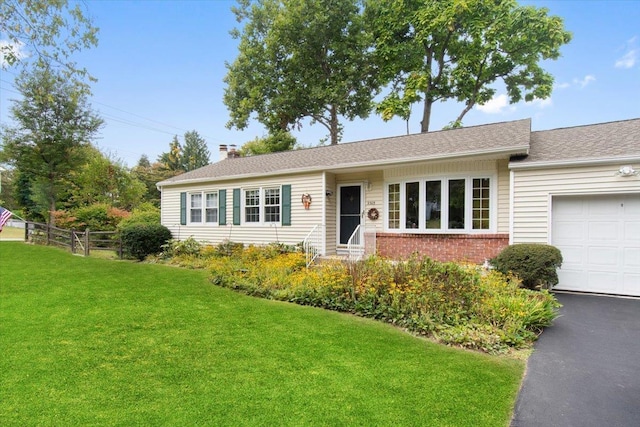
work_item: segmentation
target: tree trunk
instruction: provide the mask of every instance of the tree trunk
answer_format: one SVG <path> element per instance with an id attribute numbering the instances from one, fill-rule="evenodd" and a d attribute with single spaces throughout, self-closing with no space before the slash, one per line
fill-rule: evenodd
<path id="1" fill-rule="evenodd" d="M 424 103 L 423 118 L 421 122 L 421 133 L 425 133 L 429 131 L 430 122 L 430 118 L 433 101 L 433 100 L 430 99 L 425 97 Z"/>
<path id="2" fill-rule="evenodd" d="M 331 117 L 330 120 L 330 133 L 331 145 L 337 145 L 339 141 L 339 126 L 337 114 L 337 110 L 335 105 L 331 105 L 330 112 Z"/>

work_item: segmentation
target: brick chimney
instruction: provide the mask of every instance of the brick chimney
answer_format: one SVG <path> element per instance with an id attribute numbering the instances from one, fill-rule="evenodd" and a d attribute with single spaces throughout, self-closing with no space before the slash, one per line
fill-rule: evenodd
<path id="1" fill-rule="evenodd" d="M 236 146 L 235 144 L 231 144 L 229 147 L 229 150 L 227 156 L 229 158 L 236 158 L 240 157 L 240 153 L 236 150 Z"/>
<path id="2" fill-rule="evenodd" d="M 223 144 L 222 143 L 219 147 L 219 154 L 220 160 L 224 160 L 228 158 L 228 156 L 227 145 Z"/>

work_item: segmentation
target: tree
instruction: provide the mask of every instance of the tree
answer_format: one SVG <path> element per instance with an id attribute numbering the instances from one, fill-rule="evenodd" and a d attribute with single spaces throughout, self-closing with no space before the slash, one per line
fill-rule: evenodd
<path id="1" fill-rule="evenodd" d="M 288 132 L 282 131 L 278 131 L 265 137 L 255 139 L 246 143 L 241 148 L 239 153 L 243 156 L 247 156 L 278 152 L 292 150 L 295 146 L 297 142 L 295 137 L 294 137 Z"/>
<path id="2" fill-rule="evenodd" d="M 113 207 L 130 210 L 140 203 L 147 187 L 131 173 L 127 169 L 120 160 L 113 159 L 106 156 L 94 147 L 89 147 L 88 152 L 88 161 L 83 165 L 73 169 L 69 185 L 73 207 L 97 204 L 104 204 Z"/>
<path id="3" fill-rule="evenodd" d="M 86 77 L 90 77 L 86 69 L 78 67 L 72 59 L 73 54 L 85 48 L 97 46 L 97 38 L 98 28 L 94 27 L 83 8 L 84 2 L 74 2 L 74 7 L 70 6 L 67 0 L 1 0 L 0 5 L 0 39 L 6 39 L 0 45 L 0 60 L 2 68 L 20 65 L 39 64 L 40 68 L 44 64 L 59 67 L 62 74 L 76 83 L 78 89 L 89 89 L 82 81 Z"/>
<path id="4" fill-rule="evenodd" d="M 505 84 L 510 103 L 549 98 L 554 78 L 539 65 L 542 60 L 559 58 L 559 48 L 570 41 L 571 34 L 565 31 L 561 17 L 547 15 L 549 9 L 518 5 L 515 0 L 444 0 L 434 1 L 412 0 L 367 0 L 365 16 L 376 41 L 375 48 L 380 77 L 390 90 L 376 108 L 385 121 L 395 116 L 408 120 L 412 104 L 422 101 L 424 106 L 421 124 L 422 132 L 428 132 L 433 104 L 439 101 L 455 100 L 464 104 L 462 111 L 452 122 L 452 127 L 459 126 L 466 113 L 477 104 L 483 105 L 496 94 L 496 81 Z"/>
<path id="5" fill-rule="evenodd" d="M 131 172 L 134 177 L 145 185 L 146 190 L 142 197 L 143 201 L 152 203 L 156 207 L 160 207 L 160 192 L 156 186 L 157 183 L 176 175 L 178 172 L 167 169 L 164 164 L 157 162 L 151 164 L 146 155 L 143 155 Z"/>
<path id="6" fill-rule="evenodd" d="M 161 154 L 158 158 L 158 162 L 160 162 L 167 170 L 184 172 L 183 165 L 183 158 L 182 160 L 183 150 L 176 134 L 169 146 L 169 151 Z"/>
<path id="7" fill-rule="evenodd" d="M 238 21 L 246 23 L 241 31 L 232 31 L 233 38 L 239 39 L 239 54 L 233 63 L 227 65 L 228 73 L 225 78 L 224 102 L 231 115 L 227 127 L 246 128 L 252 113 L 272 133 L 300 128 L 303 119 L 310 118 L 312 124 L 319 123 L 328 129 L 331 144 L 338 144 L 342 133 L 340 116 L 351 120 L 357 117 L 366 118 L 372 110 L 372 100 L 378 91 L 377 74 L 372 68 L 371 53 L 372 42 L 364 27 L 360 0 L 260 0 L 256 1 L 240 0 L 240 7 L 233 9 Z"/>
<path id="8" fill-rule="evenodd" d="M 45 206 L 40 205 L 41 210 L 48 213 L 49 221 L 54 222 L 51 212 L 55 211 L 59 195 L 63 193 L 71 171 L 84 163 L 86 153 L 82 148 L 87 146 L 101 126 L 103 122 L 90 108 L 85 94 L 78 91 L 76 86 L 63 75 L 50 68 L 36 68 L 32 73 L 23 72 L 17 80 L 16 86 L 22 96 L 21 100 L 13 101 L 10 113 L 16 124 L 14 127 L 3 129 L 2 135 L 3 147 L 3 159 L 13 166 L 22 174 L 29 179 L 33 201 L 41 200 Z"/>
<path id="9" fill-rule="evenodd" d="M 189 171 L 208 165 L 210 160 L 210 153 L 207 147 L 206 142 L 195 130 L 184 133 L 184 144 L 182 152 L 182 170 Z"/>

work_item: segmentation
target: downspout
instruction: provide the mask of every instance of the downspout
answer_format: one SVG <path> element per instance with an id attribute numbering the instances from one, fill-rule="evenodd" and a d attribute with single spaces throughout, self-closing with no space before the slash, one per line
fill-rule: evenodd
<path id="1" fill-rule="evenodd" d="M 322 219 L 321 223 L 322 229 L 322 253 L 323 257 L 327 253 L 326 248 L 326 240 L 327 242 L 326 235 L 327 231 L 326 216 L 326 211 L 327 199 L 326 195 L 328 191 L 326 181 L 326 171 L 323 171 L 322 176 L 322 191 L 321 195 L 323 203 L 322 204 Z"/>
<path id="2" fill-rule="evenodd" d="M 513 169 L 510 169 L 509 174 L 509 234 L 509 245 L 512 245 L 514 241 L 513 235 L 514 233 L 514 209 L 515 191 L 514 187 L 515 183 L 515 175 Z"/>

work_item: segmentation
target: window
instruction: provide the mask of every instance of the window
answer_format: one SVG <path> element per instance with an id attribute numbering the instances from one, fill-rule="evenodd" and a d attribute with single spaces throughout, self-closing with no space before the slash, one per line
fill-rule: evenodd
<path id="1" fill-rule="evenodd" d="M 486 230 L 491 229 L 492 225 L 491 217 L 494 204 L 491 177 L 466 177 L 464 178 L 448 178 L 417 180 L 387 184 L 386 191 L 388 216 L 387 229 L 392 230 L 418 232 L 436 232 Z"/>
<path id="2" fill-rule="evenodd" d="M 190 224 L 202 224 L 203 222 L 209 224 L 217 224 L 218 222 L 219 201 L 218 192 L 214 192 L 189 193 L 189 214 L 188 216 Z"/>
<path id="3" fill-rule="evenodd" d="M 256 224 L 279 223 L 284 222 L 282 215 L 283 204 L 282 189 L 288 185 L 281 187 L 261 188 L 243 189 L 243 201 L 244 223 L 251 224 Z M 290 195 L 288 199 L 290 204 Z"/>
<path id="4" fill-rule="evenodd" d="M 473 179 L 473 207 L 472 211 L 473 225 L 473 229 L 489 229 L 490 222 L 489 217 L 490 195 L 489 180 L 487 177 L 482 179 Z"/>
<path id="5" fill-rule="evenodd" d="M 280 189 L 278 188 L 265 189 L 265 222 L 280 222 Z"/>
<path id="6" fill-rule="evenodd" d="M 400 229 L 400 184 L 391 184 L 388 188 L 388 228 L 393 229 Z"/>
<path id="7" fill-rule="evenodd" d="M 465 179 L 457 179 L 455 180 L 449 180 L 449 185 L 448 204 L 449 212 L 448 219 L 449 229 L 465 229 Z"/>
<path id="8" fill-rule="evenodd" d="M 405 210 L 405 227 L 408 229 L 415 229 L 419 227 L 419 213 L 420 207 L 419 186 L 419 182 L 411 182 L 405 184 L 406 189 L 405 192 L 406 197 Z"/>
<path id="9" fill-rule="evenodd" d="M 205 196 L 205 221 L 208 223 L 218 223 L 218 193 L 207 193 Z"/>
<path id="10" fill-rule="evenodd" d="M 251 189 L 249 190 L 245 190 L 245 222 L 252 223 L 256 223 L 260 222 L 260 189 Z"/>
<path id="11" fill-rule="evenodd" d="M 202 193 L 190 194 L 190 223 L 202 223 Z"/>
<path id="12" fill-rule="evenodd" d="M 425 181 L 425 188 L 426 197 L 425 202 L 425 212 L 426 216 L 425 221 L 425 228 L 430 229 L 441 229 L 441 213 L 440 209 L 441 203 L 441 181 Z"/>

